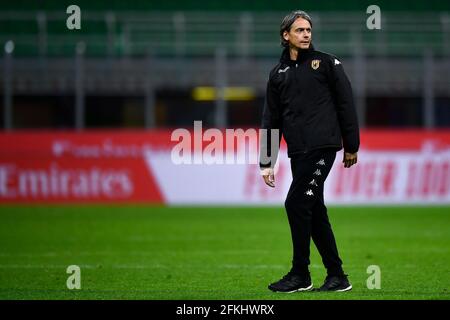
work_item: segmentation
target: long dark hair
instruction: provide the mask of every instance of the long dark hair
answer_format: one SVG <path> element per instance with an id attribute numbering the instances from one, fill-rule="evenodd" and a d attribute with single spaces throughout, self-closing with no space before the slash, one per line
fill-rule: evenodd
<path id="1" fill-rule="evenodd" d="M 286 41 L 283 37 L 284 30 L 289 32 L 289 31 L 292 25 L 295 21 L 298 18 L 302 18 L 306 20 L 310 23 L 312 29 L 312 20 L 310 16 L 304 11 L 298 10 L 291 12 L 283 18 L 283 19 L 280 26 L 280 43 L 282 47 L 288 47 L 289 45 L 288 41 Z"/>

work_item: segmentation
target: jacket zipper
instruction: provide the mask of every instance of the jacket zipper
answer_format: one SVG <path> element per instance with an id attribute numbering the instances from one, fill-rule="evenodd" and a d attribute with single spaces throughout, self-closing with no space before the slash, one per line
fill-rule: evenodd
<path id="1" fill-rule="evenodd" d="M 308 150 L 303 140 L 303 137 L 300 137 L 301 140 L 303 145 L 304 145 L 305 149 L 302 151 L 300 152 L 304 154 L 305 154 L 309 151 Z M 297 83 L 298 81 L 298 76 L 297 72 L 295 72 L 295 77 Z M 298 63 L 295 64 L 296 69 L 298 69 Z M 301 129 L 300 131 L 302 131 Z"/>

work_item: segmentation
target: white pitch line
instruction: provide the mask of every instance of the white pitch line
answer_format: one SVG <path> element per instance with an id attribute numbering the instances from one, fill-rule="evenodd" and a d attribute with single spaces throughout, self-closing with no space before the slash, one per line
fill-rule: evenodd
<path id="1" fill-rule="evenodd" d="M 157 263 L 156 264 L 136 265 L 132 265 L 122 264 L 114 265 L 102 264 L 101 268 L 108 269 L 108 268 L 117 269 L 192 269 L 199 270 L 199 266 L 185 265 L 165 265 Z M 214 266 L 210 265 L 212 267 L 230 269 L 285 269 L 289 267 L 286 265 L 279 265 L 261 264 L 257 265 L 245 264 L 222 264 Z M 46 265 L 42 264 L 37 265 L 27 264 L 1 264 L 0 269 L 66 269 L 69 265 L 60 265 L 50 264 Z M 101 267 L 99 265 L 80 264 L 78 267 L 88 269 L 99 269 Z M 318 264 L 313 264 L 309 266 L 312 268 L 323 268 L 323 266 Z"/>
<path id="2" fill-rule="evenodd" d="M 54 252 L 31 253 L 31 252 L 0 253 L 0 257 L 57 257 L 62 256 L 85 255 L 113 256 L 126 255 L 149 256 L 155 256 L 155 254 L 161 255 L 165 255 L 174 256 L 182 254 L 213 254 L 215 255 L 219 252 L 212 250 L 190 250 L 186 249 L 174 250 L 171 249 L 169 252 L 160 250 L 161 251 L 118 251 L 114 252 L 110 251 L 91 251 L 76 251 Z M 224 250 L 220 251 L 220 254 L 250 254 L 248 253 L 269 254 L 269 251 L 263 250 L 253 250 Z"/>
<path id="3" fill-rule="evenodd" d="M 53 264 L 45 265 L 34 265 L 28 264 L 24 265 L 16 264 L 12 264 L 10 265 L 0 265 L 0 269 L 62 269 L 66 270 L 69 265 L 51 265 Z M 90 265 L 82 264 L 81 265 L 77 265 L 81 268 L 90 269 L 94 269 L 98 267 L 94 265 Z"/>

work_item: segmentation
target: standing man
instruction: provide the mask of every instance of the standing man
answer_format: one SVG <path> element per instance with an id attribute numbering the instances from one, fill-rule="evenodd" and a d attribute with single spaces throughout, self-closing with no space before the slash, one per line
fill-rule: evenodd
<path id="1" fill-rule="evenodd" d="M 351 86 L 340 61 L 335 56 L 315 50 L 312 44 L 312 21 L 309 15 L 303 11 L 293 11 L 283 19 L 280 29 L 281 44 L 284 48 L 280 61 L 270 73 L 268 82 L 262 122 L 262 128 L 268 130 L 268 136 L 261 138 L 261 154 L 260 161 L 261 173 L 266 184 L 271 187 L 275 186 L 274 166 L 279 148 L 271 152 L 271 136 L 277 128 L 284 137 L 287 144 L 293 179 L 285 202 L 285 206 L 291 231 L 293 247 L 292 269 L 281 279 L 269 285 L 270 290 L 280 292 L 308 291 L 313 288 L 309 271 L 310 241 L 312 237 L 328 273 L 324 283 L 319 291 L 349 291 L 352 287 L 344 273 L 324 201 L 324 182 L 330 171 L 338 150 L 344 148 L 343 164 L 345 168 L 349 168 L 357 162 L 357 152 L 359 148 L 359 131 L 356 112 L 354 107 Z M 278 147 L 279 141 L 274 140 Z M 263 158 L 264 151 L 267 157 Z"/>

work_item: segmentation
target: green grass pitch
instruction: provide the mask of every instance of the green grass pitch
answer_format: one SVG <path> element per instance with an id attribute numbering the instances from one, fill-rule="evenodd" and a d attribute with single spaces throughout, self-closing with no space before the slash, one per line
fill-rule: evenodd
<path id="1" fill-rule="evenodd" d="M 450 299 L 450 207 L 330 207 L 329 213 L 346 271 L 354 289 L 345 293 L 328 293 L 306 292 L 289 294 L 273 293 L 267 289 L 268 283 L 278 279 L 288 271 L 291 258 L 291 243 L 289 229 L 284 209 L 280 207 L 230 207 L 226 208 L 206 207 L 99 206 L 0 206 L 0 299 L 200 299 L 254 299 Z M 326 273 L 313 243 L 310 269 L 315 287 L 323 282 Z M 67 275 L 66 270 L 68 265 L 78 265 L 81 269 L 81 290 L 69 290 L 66 286 Z M 381 270 L 381 288 L 370 290 L 366 286 L 368 265 L 378 265 Z"/>

